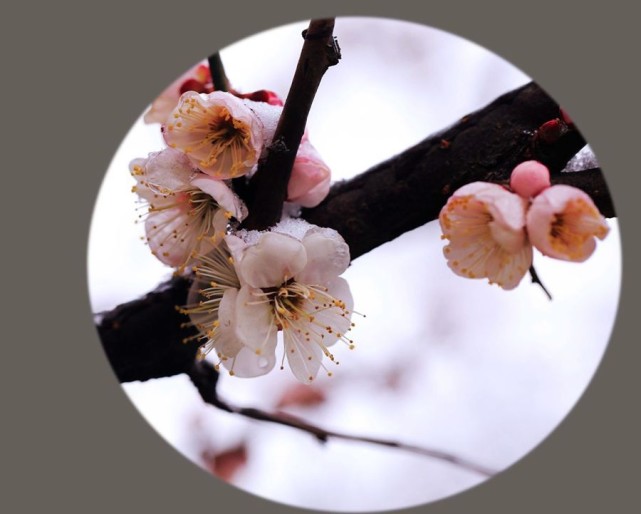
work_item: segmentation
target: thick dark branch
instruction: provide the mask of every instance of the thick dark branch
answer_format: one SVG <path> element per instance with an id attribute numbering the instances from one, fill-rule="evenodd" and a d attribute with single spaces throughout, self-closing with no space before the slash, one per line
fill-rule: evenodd
<path id="1" fill-rule="evenodd" d="M 185 304 L 189 283 L 186 278 L 174 278 L 143 298 L 126 303 L 103 315 L 97 326 L 104 350 L 120 382 L 125 382 L 170 376 L 182 373 L 190 367 L 196 354 L 199 344 L 193 341 L 189 343 L 181 343 L 184 338 L 195 333 L 182 327 L 187 318 L 176 310 L 176 306 Z"/>
<path id="2" fill-rule="evenodd" d="M 337 64 L 340 55 L 333 37 L 334 19 L 311 20 L 308 29 L 302 34 L 305 40 L 295 72 L 272 143 L 264 160 L 260 162 L 256 173 L 250 181 L 249 204 L 249 215 L 243 224 L 244 228 L 262 230 L 276 224 L 280 219 L 283 205 L 287 195 L 287 187 L 292 168 L 305 128 L 311 106 L 323 75 L 330 66 Z"/>
<path id="3" fill-rule="evenodd" d="M 377 445 L 406 451 L 447 462 L 463 469 L 490 477 L 496 474 L 496 471 L 453 454 L 439 450 L 420 446 L 407 444 L 391 440 L 348 434 L 324 429 L 291 415 L 283 413 L 271 413 L 259 409 L 234 406 L 223 400 L 217 395 L 216 388 L 219 375 L 210 364 L 204 362 L 197 362 L 189 369 L 188 374 L 205 402 L 227 412 L 256 420 L 273 423 L 297 429 L 312 435 L 321 443 L 325 443 L 331 439 L 340 439 Z"/>
<path id="4" fill-rule="evenodd" d="M 409 231 L 435 219 L 451 194 L 466 183 L 480 181 L 508 184 L 511 171 L 518 163 L 532 159 L 540 160 L 551 168 L 553 183 L 567 183 L 581 188 L 591 195 L 605 216 L 615 216 L 604 178 L 598 170 L 587 173 L 559 173 L 569 159 L 585 145 L 585 140 L 573 129 L 552 143 L 545 143 L 536 137 L 537 129 L 544 123 L 559 116 L 559 107 L 537 84 L 531 83 L 500 97 L 483 109 L 465 117 L 449 129 L 428 138 L 402 153 L 374 167 L 353 179 L 336 184 L 325 201 L 315 208 L 303 210 L 302 216 L 311 223 L 336 229 L 349 245 L 353 259 Z"/>
<path id="5" fill-rule="evenodd" d="M 460 120 L 457 124 L 354 178 L 334 185 L 327 199 L 318 208 L 303 210 L 303 216 L 310 222 L 338 230 L 350 245 L 351 255 L 355 258 L 404 233 L 435 219 L 451 193 L 465 183 L 480 180 L 507 184 L 511 170 L 517 163 L 527 159 L 540 158 L 552 166 L 554 183 L 563 183 L 579 187 L 589 194 L 606 217 L 613 217 L 615 213 L 605 180 L 599 169 L 568 173 L 558 172 L 585 143 L 573 130 L 552 143 L 535 142 L 536 129 L 543 123 L 558 116 L 560 108 L 535 84 L 529 84 L 499 98 L 487 107 Z M 106 315 L 98 327 L 107 355 L 121 381 L 143 380 L 185 372 L 191 366 L 198 344 L 184 345 L 180 342 L 185 335 L 180 327 L 183 318 L 173 308 L 185 303 L 187 287 L 185 279 L 174 279 L 143 299 L 121 306 Z"/>

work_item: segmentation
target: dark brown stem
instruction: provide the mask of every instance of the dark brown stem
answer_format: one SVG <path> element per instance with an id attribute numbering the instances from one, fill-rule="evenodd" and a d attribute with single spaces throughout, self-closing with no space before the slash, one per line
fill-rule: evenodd
<path id="1" fill-rule="evenodd" d="M 224 67 L 219 52 L 217 52 L 208 57 L 208 61 L 214 89 L 218 91 L 228 92 L 230 89 L 230 83 L 226 75 Z"/>
<path id="2" fill-rule="evenodd" d="M 463 469 L 489 477 L 495 475 L 497 471 L 450 453 L 435 449 L 408 444 L 386 439 L 363 436 L 358 436 L 324 429 L 291 415 L 284 413 L 270 413 L 260 409 L 235 406 L 223 400 L 217 395 L 216 387 L 219 376 L 212 366 L 205 361 L 195 363 L 189 370 L 188 374 L 205 402 L 227 412 L 256 420 L 272 423 L 297 429 L 312 435 L 321 443 L 325 443 L 331 439 L 339 439 L 382 446 L 406 451 L 447 462 Z"/>
<path id="3" fill-rule="evenodd" d="M 263 230 L 277 223 L 281 219 L 282 207 L 287 195 L 287 187 L 292 168 L 305 128 L 310 109 L 321 80 L 326 70 L 341 58 L 333 39 L 334 19 L 311 20 L 308 29 L 302 34 L 305 39 L 297 66 L 272 143 L 268 149 L 266 158 L 260 162 L 256 173 L 250 181 L 250 196 L 249 215 L 242 227 L 249 229 Z"/>

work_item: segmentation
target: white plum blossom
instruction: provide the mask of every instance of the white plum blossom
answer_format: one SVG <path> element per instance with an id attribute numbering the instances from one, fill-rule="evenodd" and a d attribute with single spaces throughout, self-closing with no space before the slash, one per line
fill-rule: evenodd
<path id="1" fill-rule="evenodd" d="M 217 91 L 207 94 L 200 94 L 189 90 L 181 96 L 176 107 L 170 114 L 163 128 L 163 136 L 168 145 L 185 153 L 195 167 L 217 179 L 229 179 L 245 175 L 254 169 L 266 145 L 271 142 L 282 107 L 262 102 L 256 102 L 239 98 L 230 93 Z"/>
<path id="2" fill-rule="evenodd" d="M 152 153 L 146 158 L 134 159 L 130 164 L 130 171 L 137 183 L 132 189 L 146 203 L 145 224 L 146 239 L 152 252 L 160 261 L 181 271 L 192 259 L 194 254 L 205 254 L 223 240 L 230 218 L 241 220 L 246 216 L 246 209 L 240 200 L 223 181 L 216 180 L 196 170 L 184 153 L 171 149 L 166 149 L 160 152 Z"/>
<path id="3" fill-rule="evenodd" d="M 544 255 L 558 259 L 577 262 L 583 262 L 591 256 L 596 247 L 595 238 L 604 239 L 609 231 L 606 221 L 597 209 L 589 195 L 574 187 L 563 185 L 556 185 L 548 188 L 534 198 L 527 214 L 527 228 L 531 242 Z"/>
<path id="4" fill-rule="evenodd" d="M 532 260 L 532 247 L 528 240 L 525 228 L 528 201 L 496 184 L 481 182 L 475 182 L 463 186 L 454 193 L 440 212 L 439 220 L 443 233 L 443 238 L 449 240 L 449 244 L 443 250 L 449 267 L 458 275 L 469 278 L 485 278 L 507 290 L 515 288 L 531 266 Z"/>
<path id="5" fill-rule="evenodd" d="M 278 332 L 282 332 L 283 346 L 282 369 L 286 358 L 295 378 L 307 384 L 316 377 L 325 357 L 337 364 L 330 347 L 340 340 L 353 349 L 353 343 L 346 335 L 353 325 L 351 321 L 353 300 L 348 284 L 341 276 L 350 263 L 349 247 L 335 230 L 312 226 L 302 220 L 286 220 L 267 232 L 241 231 L 238 236 L 228 235 L 225 243 L 203 258 L 195 268 L 198 279 L 192 287 L 188 305 L 181 311 L 189 315 L 205 341 L 198 352 L 201 358 L 214 350 L 222 366 L 238 377 L 251 377 L 265 374 L 275 367 Z"/>

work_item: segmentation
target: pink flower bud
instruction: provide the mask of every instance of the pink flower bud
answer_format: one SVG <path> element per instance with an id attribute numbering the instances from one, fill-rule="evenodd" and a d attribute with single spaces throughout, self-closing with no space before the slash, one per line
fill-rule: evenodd
<path id="1" fill-rule="evenodd" d="M 584 192 L 576 188 L 565 185 L 555 185 L 545 190 L 534 198 L 527 214 L 526 224 L 530 240 L 535 247 L 543 254 L 558 259 L 577 262 L 585 261 L 593 252 L 596 246 L 595 237 L 603 240 L 609 231 L 607 224 L 589 196 Z"/>
<path id="2" fill-rule="evenodd" d="M 523 162 L 518 165 L 513 169 L 510 180 L 510 186 L 514 192 L 527 199 L 535 196 L 551 185 L 548 167 L 537 161 L 532 160 Z"/>
<path id="3" fill-rule="evenodd" d="M 318 152 L 305 136 L 301 142 L 292 170 L 288 186 L 288 201 L 297 203 L 304 207 L 310 208 L 315 206 L 322 202 L 329 192 L 331 177 L 331 173 L 329 168 L 321 158 Z"/>

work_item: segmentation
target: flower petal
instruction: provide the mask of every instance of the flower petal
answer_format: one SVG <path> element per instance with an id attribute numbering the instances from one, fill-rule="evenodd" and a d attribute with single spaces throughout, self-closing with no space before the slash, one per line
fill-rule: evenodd
<path id="1" fill-rule="evenodd" d="M 263 355 L 269 352 L 271 348 L 275 347 L 278 330 L 275 323 L 272 303 L 265 295 L 261 289 L 244 286 L 239 291 L 236 302 L 236 334 L 243 345 L 247 346 L 258 355 Z"/>
<path id="2" fill-rule="evenodd" d="M 310 313 L 314 316 L 312 332 L 317 333 L 325 346 L 330 346 L 344 336 L 350 330 L 353 305 L 353 298 L 347 281 L 341 277 L 337 277 L 330 282 L 324 291 L 319 291 L 314 298 L 309 299 L 304 302 L 300 309 Z"/>
<path id="3" fill-rule="evenodd" d="M 167 148 L 159 152 L 151 154 L 145 168 L 145 179 L 149 188 L 161 194 L 169 194 L 190 189 L 189 180 L 195 170 L 188 158 L 181 152 L 171 148 Z"/>
<path id="4" fill-rule="evenodd" d="M 199 173 L 191 178 L 191 185 L 198 188 L 212 197 L 221 208 L 228 212 L 237 220 L 241 221 L 247 216 L 247 210 L 241 199 L 223 182 L 203 173 Z"/>
<path id="5" fill-rule="evenodd" d="M 309 383 L 315 378 L 320 368 L 322 359 L 324 354 L 322 348 L 318 345 L 312 342 L 306 341 L 304 335 L 293 330 L 286 330 L 284 333 L 284 347 L 289 365 L 295 377 L 300 381 L 304 383 Z"/>
<path id="6" fill-rule="evenodd" d="M 296 280 L 305 284 L 325 285 L 343 273 L 348 267 L 350 260 L 349 247 L 338 233 L 331 229 L 311 229 L 304 237 L 302 241 L 307 257 L 305 268 L 295 276 Z"/>
<path id="7" fill-rule="evenodd" d="M 220 179 L 234 178 L 248 173 L 256 164 L 264 146 L 263 125 L 257 115 L 247 106 L 246 102 L 229 93 L 218 91 L 208 94 L 199 94 L 189 90 L 181 96 L 178 104 L 164 127 L 163 135 L 168 145 L 185 153 L 194 165 L 205 173 Z"/>
<path id="8" fill-rule="evenodd" d="M 451 242 L 443 249 L 449 266 L 456 274 L 469 278 L 488 278 L 491 283 L 496 283 L 505 289 L 510 289 L 516 286 L 528 270 L 532 259 L 532 251 L 524 229 L 527 201 L 520 197 L 495 184 L 477 182 L 466 185 L 455 192 L 441 211 L 439 218 L 444 237 Z"/>
<path id="9" fill-rule="evenodd" d="M 235 327 L 236 321 L 236 306 L 238 294 L 238 290 L 233 288 L 227 288 L 223 294 L 218 311 L 218 316 L 219 326 L 217 327 L 215 350 L 221 354 L 221 358 L 228 357 L 235 357 L 244 347 L 236 335 Z"/>
<path id="10" fill-rule="evenodd" d="M 545 190 L 534 199 L 527 215 L 527 228 L 530 239 L 536 248 L 545 255 L 558 259 L 576 262 L 581 262 L 590 257 L 596 247 L 595 236 L 602 240 L 607 234 L 609 229 L 605 220 L 598 210 L 589 196 L 584 192 L 574 187 L 562 185 L 555 185 Z"/>
<path id="11" fill-rule="evenodd" d="M 279 286 L 302 271 L 307 261 L 305 248 L 301 242 L 289 236 L 279 233 L 269 232 L 262 234 L 257 244 L 246 248 L 238 265 L 241 278 L 248 284 L 256 288 L 266 288 Z"/>
<path id="12" fill-rule="evenodd" d="M 189 222 L 189 216 L 184 209 L 174 207 L 150 212 L 146 220 L 145 225 L 147 240 L 152 253 L 163 263 L 173 267 L 181 266 L 189 260 L 193 249 L 198 246 L 200 242 L 197 238 L 197 234 L 193 231 L 183 231 L 184 224 Z"/>
<path id="13" fill-rule="evenodd" d="M 258 355 L 248 347 L 242 347 L 240 351 L 236 354 L 234 358 L 222 361 L 222 365 L 229 370 L 231 374 L 240 378 L 250 378 L 264 375 L 271 371 L 276 363 L 275 346 L 276 343 L 274 341 L 274 347 L 266 349 L 265 353 Z"/>

